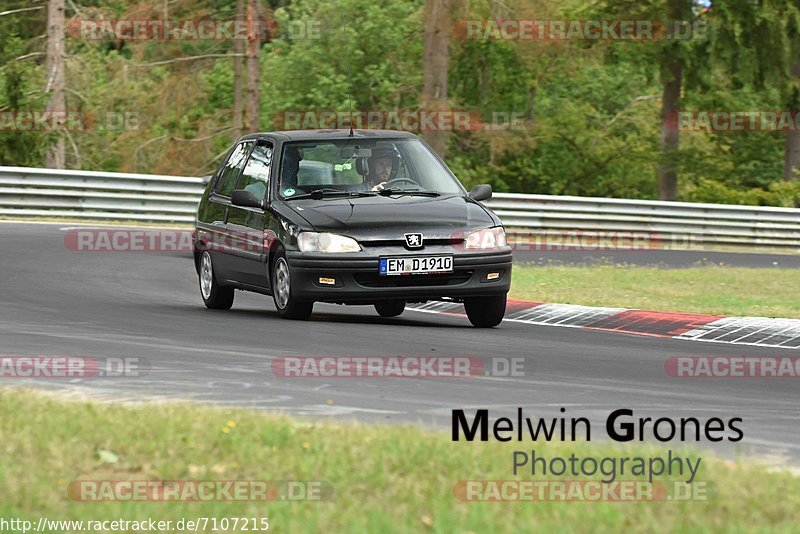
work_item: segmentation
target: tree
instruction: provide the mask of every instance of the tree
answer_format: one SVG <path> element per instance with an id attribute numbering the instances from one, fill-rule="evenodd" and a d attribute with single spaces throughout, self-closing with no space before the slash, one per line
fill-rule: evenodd
<path id="1" fill-rule="evenodd" d="M 749 85 L 759 90 L 774 88 L 780 94 L 782 110 L 797 110 L 800 106 L 800 17 L 800 6 L 796 0 L 762 0 L 758 2 L 743 0 L 728 0 L 716 3 L 712 7 L 715 23 L 713 58 L 715 64 L 727 70 L 738 85 Z M 783 177 L 788 180 L 796 177 L 796 168 L 800 166 L 800 132 L 789 130 L 786 135 L 784 145 Z"/>
<path id="2" fill-rule="evenodd" d="M 273 127 L 284 127 L 285 112 L 307 112 L 311 115 L 320 110 L 348 111 L 348 95 L 352 94 L 353 111 L 394 110 L 412 110 L 420 106 L 420 89 L 422 85 L 422 4 L 368 0 L 344 0 L 334 3 L 324 0 L 296 0 L 289 9 L 276 10 L 276 18 L 282 21 L 286 18 L 302 24 L 315 21 L 329 21 L 315 38 L 274 39 L 265 46 L 265 69 L 271 74 L 263 83 L 264 100 L 269 103 L 273 116 L 262 115 L 262 120 L 269 120 Z M 349 70 L 346 65 L 344 23 L 347 27 L 346 34 L 349 50 Z M 306 127 L 315 128 L 310 122 Z"/>
<path id="3" fill-rule="evenodd" d="M 49 0 L 47 8 L 47 38 L 45 80 L 45 92 L 50 95 L 46 105 L 46 111 L 66 112 L 65 89 L 65 13 L 64 0 Z M 49 168 L 63 169 L 65 165 L 65 139 L 59 134 L 54 144 L 47 149 L 45 165 Z"/>
<path id="4" fill-rule="evenodd" d="M 796 8 L 792 17 L 787 17 L 786 22 L 787 35 L 790 41 L 790 53 L 795 61 L 789 72 L 790 77 L 787 91 L 789 95 L 787 99 L 791 109 L 800 114 L 800 58 L 800 14 Z M 795 129 L 787 132 L 784 161 L 784 179 L 791 180 L 800 178 L 800 131 Z"/>
<path id="5" fill-rule="evenodd" d="M 449 107 L 448 99 L 449 42 L 452 29 L 451 0 L 426 0 L 425 9 L 423 76 L 422 106 L 424 110 L 444 111 Z M 440 156 L 444 157 L 446 149 L 447 132 L 443 131 L 428 132 L 426 137 L 431 146 Z"/>
<path id="6" fill-rule="evenodd" d="M 800 169 L 800 130 L 793 129 L 787 132 L 786 137 L 784 155 L 784 171 L 783 176 L 785 180 L 799 179 Z M 792 67 L 791 74 L 796 80 L 796 84 L 800 85 L 800 59 Z M 796 106 L 800 101 L 800 90 L 794 86 L 789 102 L 794 102 Z M 794 113 L 800 113 L 797 107 L 792 107 Z"/>
<path id="7" fill-rule="evenodd" d="M 234 39 L 233 47 L 234 55 L 234 86 L 233 125 L 233 138 L 236 139 L 242 135 L 243 122 L 242 124 L 243 107 L 242 80 L 244 61 L 244 43 L 240 36 Z M 236 12 L 235 19 L 237 22 L 244 19 L 244 0 L 236 0 Z"/>
<path id="8" fill-rule="evenodd" d="M 670 124 L 670 118 L 676 116 L 681 107 L 681 96 L 683 72 L 685 64 L 681 52 L 681 44 L 678 40 L 664 47 L 661 66 L 661 78 L 663 86 L 661 116 L 661 133 L 660 138 L 661 160 L 658 170 L 659 200 L 676 201 L 678 193 L 678 180 L 677 163 L 679 144 L 679 130 Z M 668 21 L 689 21 L 691 17 L 691 0 L 668 0 L 666 11 Z"/>
<path id="9" fill-rule="evenodd" d="M 247 64 L 246 99 L 246 105 L 244 127 L 248 133 L 257 131 L 259 127 L 259 74 L 260 29 L 257 23 L 258 13 L 258 0 L 248 0 L 247 9 L 247 23 L 248 29 L 247 54 L 246 58 Z"/>

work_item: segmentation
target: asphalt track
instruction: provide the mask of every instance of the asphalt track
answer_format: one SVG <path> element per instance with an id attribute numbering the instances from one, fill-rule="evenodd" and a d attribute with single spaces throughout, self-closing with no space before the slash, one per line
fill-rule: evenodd
<path id="1" fill-rule="evenodd" d="M 64 224 L 20 224 L 0 223 L 0 355 L 79 355 L 95 357 L 138 357 L 152 366 L 147 375 L 138 377 L 76 379 L 5 379 L 5 385 L 29 385 L 56 390 L 61 396 L 90 396 L 110 402 L 173 398 L 282 411 L 303 416 L 395 423 L 410 422 L 449 428 L 451 409 L 490 408 L 493 413 L 511 414 L 521 405 L 530 416 L 556 416 L 564 406 L 570 415 L 588 417 L 600 430 L 608 413 L 618 408 L 632 408 L 638 417 L 742 417 L 745 440 L 736 445 L 701 443 L 726 455 L 755 453 L 787 456 L 794 464 L 800 456 L 800 419 L 797 408 L 797 379 L 682 379 L 667 376 L 663 367 L 667 357 L 685 355 L 732 356 L 800 356 L 797 351 L 681 341 L 597 331 L 506 323 L 492 330 L 472 329 L 465 318 L 408 311 L 398 319 L 380 319 L 371 307 L 316 306 L 314 315 L 308 323 L 279 319 L 270 298 L 238 292 L 232 311 L 209 311 L 202 306 L 191 261 L 179 254 L 72 252 L 64 246 Z M 358 379 L 280 378 L 271 373 L 271 362 L 277 357 L 300 355 L 460 355 L 525 358 L 526 376 L 511 378 L 485 377 L 461 379 L 362 378 Z"/>

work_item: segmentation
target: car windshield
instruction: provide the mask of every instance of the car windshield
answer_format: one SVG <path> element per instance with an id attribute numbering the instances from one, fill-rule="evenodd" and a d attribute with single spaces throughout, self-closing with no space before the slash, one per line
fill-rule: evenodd
<path id="1" fill-rule="evenodd" d="M 344 139 L 340 140 L 310 141 L 287 143 L 283 149 L 279 193 L 283 199 L 300 198 L 313 192 L 318 195 L 348 195 L 364 194 L 405 195 L 464 194 L 464 190 L 456 179 L 419 139 L 380 140 Z"/>

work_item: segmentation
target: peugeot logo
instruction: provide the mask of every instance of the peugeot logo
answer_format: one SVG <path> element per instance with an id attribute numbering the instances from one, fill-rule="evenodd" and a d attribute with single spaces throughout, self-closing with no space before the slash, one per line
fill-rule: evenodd
<path id="1" fill-rule="evenodd" d="M 420 233 L 404 233 L 407 248 L 411 249 L 422 248 L 423 246 L 423 235 Z"/>

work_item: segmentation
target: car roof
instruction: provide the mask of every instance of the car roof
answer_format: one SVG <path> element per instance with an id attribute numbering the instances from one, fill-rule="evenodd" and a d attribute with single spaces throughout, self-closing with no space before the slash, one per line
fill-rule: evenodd
<path id="1" fill-rule="evenodd" d="M 367 139 L 395 139 L 416 138 L 417 136 L 409 132 L 397 130 L 363 130 L 359 129 L 353 130 L 353 136 L 350 135 L 350 130 L 346 129 L 327 129 L 323 130 L 296 130 L 269 132 L 254 133 L 243 136 L 240 140 L 256 139 L 266 136 L 270 136 L 280 138 L 284 141 L 310 141 L 340 139 L 352 139 L 356 138 Z"/>

